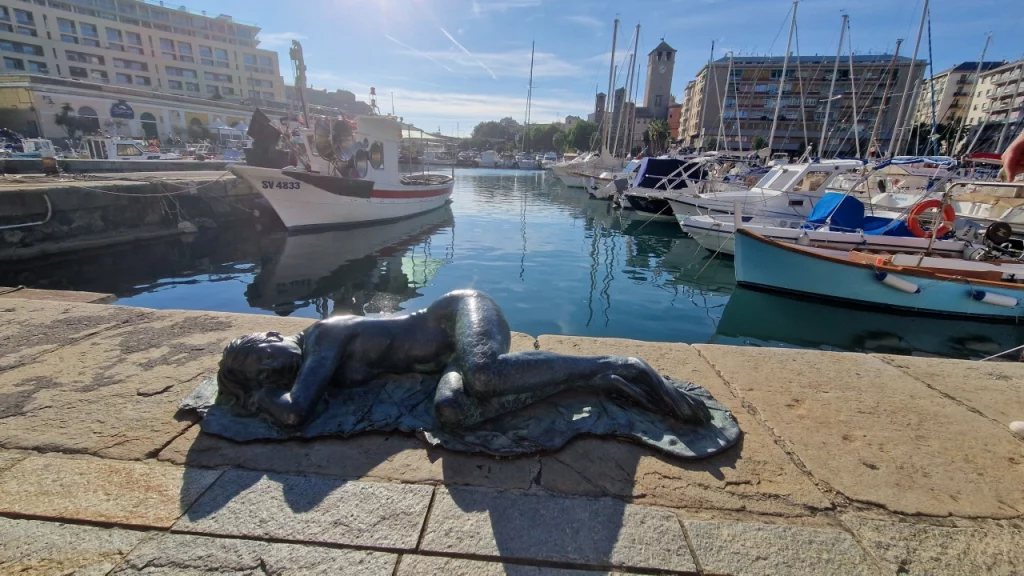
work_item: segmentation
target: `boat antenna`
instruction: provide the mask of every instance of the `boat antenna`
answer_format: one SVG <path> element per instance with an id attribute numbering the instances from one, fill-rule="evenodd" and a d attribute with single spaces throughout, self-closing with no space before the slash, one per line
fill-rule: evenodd
<path id="1" fill-rule="evenodd" d="M 779 86 L 778 93 L 776 97 L 776 104 L 772 123 L 769 135 L 768 144 L 769 153 L 771 152 L 781 106 L 783 91 L 785 84 L 790 53 L 796 20 L 799 0 L 794 0 L 793 4 L 791 25 L 785 53 L 783 63 L 782 73 L 779 82 Z"/>
<path id="2" fill-rule="evenodd" d="M 302 110 L 303 120 L 307 128 L 311 126 L 309 116 L 309 111 L 305 93 L 306 81 L 306 67 L 304 63 L 303 52 L 301 44 L 296 40 L 292 40 L 292 46 L 288 53 L 291 59 L 295 64 L 296 71 L 295 84 L 295 93 L 299 100 Z"/>

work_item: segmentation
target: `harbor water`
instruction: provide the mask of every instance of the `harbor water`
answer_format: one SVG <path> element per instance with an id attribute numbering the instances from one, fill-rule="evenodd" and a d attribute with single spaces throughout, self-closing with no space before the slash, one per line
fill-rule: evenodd
<path id="1" fill-rule="evenodd" d="M 295 235 L 249 227 L 203 231 L 199 234 L 25 262 L 4 263 L 0 269 L 0 285 L 115 293 L 118 304 L 157 308 L 261 313 L 317 318 L 338 314 L 378 314 L 417 310 L 451 289 L 474 288 L 488 292 L 503 307 L 512 329 L 534 335 L 555 334 L 662 341 L 796 347 L 978 358 L 1012 348 L 1024 338 L 1024 327 L 892 315 L 737 288 L 731 260 L 714 258 L 694 241 L 683 237 L 677 224 L 652 222 L 588 197 L 583 190 L 566 188 L 555 178 L 540 171 L 459 170 L 451 206 L 406 220 L 362 228 Z"/>

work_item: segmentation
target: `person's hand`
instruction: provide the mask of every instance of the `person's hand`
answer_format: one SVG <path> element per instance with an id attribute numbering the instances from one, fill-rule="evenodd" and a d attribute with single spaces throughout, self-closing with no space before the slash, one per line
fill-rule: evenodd
<path id="1" fill-rule="evenodd" d="M 1015 178 L 1018 174 L 1024 173 L 1024 131 L 1005 151 L 1002 156 L 1003 169 L 1006 174 L 1008 182 L 1013 182 Z"/>

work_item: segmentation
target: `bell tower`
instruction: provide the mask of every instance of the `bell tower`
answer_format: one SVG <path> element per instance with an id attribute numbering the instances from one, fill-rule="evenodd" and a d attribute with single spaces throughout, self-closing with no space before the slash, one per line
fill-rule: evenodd
<path id="1" fill-rule="evenodd" d="M 644 96 L 644 106 L 648 108 L 655 119 L 667 119 L 676 51 L 663 40 L 649 53 L 646 84 Z"/>

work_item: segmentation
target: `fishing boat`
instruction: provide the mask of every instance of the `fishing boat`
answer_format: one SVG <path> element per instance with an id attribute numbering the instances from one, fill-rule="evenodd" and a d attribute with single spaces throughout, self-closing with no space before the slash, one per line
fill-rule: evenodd
<path id="1" fill-rule="evenodd" d="M 253 147 L 247 150 L 247 165 L 230 166 L 229 170 L 266 198 L 289 231 L 296 231 L 335 226 L 359 225 L 405 218 L 439 208 L 449 202 L 455 177 L 438 173 L 400 174 L 398 167 L 402 125 L 396 117 L 381 115 L 360 116 L 356 119 L 312 117 L 303 104 L 303 124 L 291 130 L 278 130 L 258 108 L 247 131 L 253 139 Z M 292 55 L 297 69 L 296 87 L 300 102 L 304 102 L 305 68 L 299 43 L 293 41 Z M 375 98 L 371 91 L 371 107 L 375 109 Z"/>
<path id="2" fill-rule="evenodd" d="M 912 254 L 880 255 L 857 251 L 843 251 L 785 243 L 764 237 L 742 227 L 736 234 L 735 263 L 736 280 L 738 285 L 896 311 L 932 315 L 1015 322 L 1024 314 L 1024 263 L 1017 259 L 1003 258 L 999 250 L 991 245 L 988 260 L 969 260 Z"/>
<path id="3" fill-rule="evenodd" d="M 726 216 L 695 216 L 684 219 L 681 223 L 682 230 L 708 251 L 717 254 L 734 255 L 737 218 L 741 227 L 773 240 L 843 250 L 868 249 L 878 251 L 903 252 L 921 252 L 930 248 L 935 253 L 958 256 L 981 239 L 975 228 L 960 231 L 956 239 L 944 239 L 953 230 L 955 221 L 951 209 L 946 209 L 937 235 L 939 239 L 932 241 L 929 226 L 919 223 L 937 200 L 903 212 L 879 211 L 866 212 L 865 206 L 859 199 L 847 194 L 831 192 L 816 201 L 808 217 L 802 218 L 777 213 L 755 216 L 734 215 Z M 907 218 L 913 218 L 914 226 L 907 226 Z"/>

